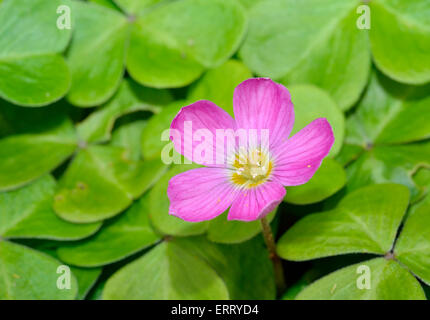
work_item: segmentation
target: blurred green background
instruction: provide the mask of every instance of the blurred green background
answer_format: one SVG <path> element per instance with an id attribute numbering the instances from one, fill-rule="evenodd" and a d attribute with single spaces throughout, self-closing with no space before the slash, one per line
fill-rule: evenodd
<path id="1" fill-rule="evenodd" d="M 416 299 L 425 299 L 430 285 L 430 3 L 426 0 L 127 0 L 0 0 L 0 299 Z M 283 260 L 287 289 L 277 294 L 272 267 L 262 236 L 260 222 L 227 221 L 226 214 L 208 222 L 188 223 L 168 214 L 167 184 L 171 177 L 192 167 L 188 165 L 164 165 L 159 156 L 166 143 L 160 137 L 180 108 L 200 99 L 209 99 L 233 115 L 232 100 L 234 87 L 247 78 L 260 76 L 271 78 L 289 88 L 296 112 L 295 133 L 317 117 L 326 117 L 334 128 L 335 145 L 317 173 L 306 186 L 288 187 L 285 201 L 269 217 L 276 234 L 278 254 Z M 358 267 L 367 266 L 371 276 L 366 280 Z M 369 288 L 359 286 L 369 280 Z"/>

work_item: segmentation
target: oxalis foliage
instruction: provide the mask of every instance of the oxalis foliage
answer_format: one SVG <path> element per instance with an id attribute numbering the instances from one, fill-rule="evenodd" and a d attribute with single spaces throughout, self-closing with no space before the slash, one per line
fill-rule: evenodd
<path id="1" fill-rule="evenodd" d="M 371 29 L 357 28 L 359 0 L 90 0 L 0 0 L 0 299 L 418 299 L 425 299 L 430 283 L 430 2 L 426 0 L 373 0 L 367 4 L 371 14 Z M 277 296 L 273 269 L 262 236 L 260 222 L 227 221 L 225 213 L 211 221 L 189 223 L 168 214 L 169 204 L 166 191 L 170 177 L 190 169 L 195 165 L 165 165 L 159 156 L 166 143 L 159 138 L 181 108 L 200 99 L 209 99 L 233 115 L 232 92 L 239 83 L 254 76 L 271 78 L 289 88 L 296 113 L 293 135 L 317 117 L 328 118 L 335 136 L 335 144 L 314 177 L 305 185 L 288 187 L 284 202 L 268 216 L 276 233 L 277 251 L 283 262 L 288 288 Z M 59 289 L 56 282 L 65 271 L 62 265 L 71 266 L 70 289 Z M 70 28 L 58 28 L 57 21 L 65 11 L 56 12 L 61 5 L 70 9 Z"/>

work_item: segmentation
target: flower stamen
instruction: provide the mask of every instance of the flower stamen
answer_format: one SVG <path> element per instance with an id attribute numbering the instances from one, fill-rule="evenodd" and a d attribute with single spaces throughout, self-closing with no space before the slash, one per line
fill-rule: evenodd
<path id="1" fill-rule="evenodd" d="M 233 171 L 231 178 L 231 181 L 235 184 L 247 188 L 252 188 L 257 186 L 263 183 L 268 180 L 272 171 L 273 165 L 268 155 L 262 152 L 258 148 L 246 154 L 242 153 L 237 153 L 234 158 L 234 161 L 232 165 Z"/>

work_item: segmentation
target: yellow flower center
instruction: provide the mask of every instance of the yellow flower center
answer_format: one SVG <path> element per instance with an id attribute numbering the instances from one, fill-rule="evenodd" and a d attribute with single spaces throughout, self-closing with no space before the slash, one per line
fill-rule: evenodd
<path id="1" fill-rule="evenodd" d="M 237 185 L 249 188 L 255 187 L 267 181 L 271 173 L 273 166 L 272 162 L 270 160 L 269 156 L 258 149 L 252 151 L 247 153 L 240 152 L 235 155 L 234 161 L 232 165 L 233 171 L 231 178 L 232 182 Z"/>

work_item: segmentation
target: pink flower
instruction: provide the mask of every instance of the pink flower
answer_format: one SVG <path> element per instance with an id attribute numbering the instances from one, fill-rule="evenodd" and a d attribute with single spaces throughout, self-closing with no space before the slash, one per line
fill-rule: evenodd
<path id="1" fill-rule="evenodd" d="M 334 142 L 334 136 L 331 126 L 325 118 L 316 119 L 289 139 L 294 122 L 294 111 L 289 92 L 285 87 L 266 78 L 256 78 L 244 81 L 236 87 L 233 100 L 235 119 L 222 109 L 210 101 L 201 100 L 181 109 L 171 124 L 171 132 L 181 133 L 179 139 L 177 134 L 173 140 L 177 151 L 197 163 L 208 166 L 201 168 L 193 169 L 175 176 L 170 180 L 167 192 L 170 202 L 169 213 L 186 221 L 195 222 L 212 219 L 221 214 L 229 208 L 228 220 L 250 221 L 262 218 L 273 210 L 282 200 L 286 193 L 284 186 L 294 186 L 303 184 L 310 180 L 330 150 Z M 230 152 L 224 148 L 225 144 L 216 134 L 218 129 L 231 130 L 245 129 L 248 133 L 251 129 L 258 130 L 257 139 L 251 139 L 239 148 L 236 147 Z M 190 134 L 201 136 L 202 129 L 209 133 L 208 145 L 214 149 L 206 149 L 206 157 L 196 157 L 193 153 L 202 142 L 190 140 Z M 222 164 L 212 161 L 221 154 L 226 160 Z M 264 140 L 263 131 L 269 131 L 269 140 Z M 186 127 L 187 123 L 192 124 L 192 129 Z"/>

